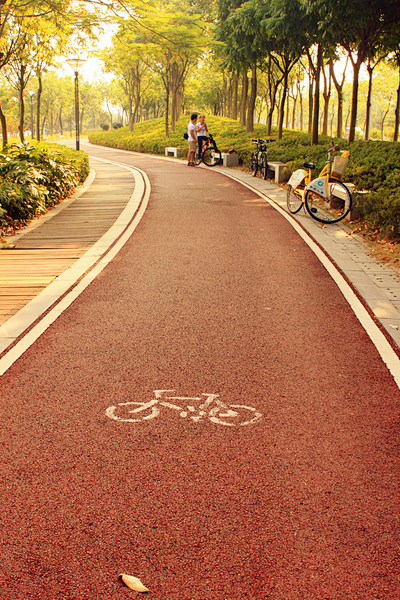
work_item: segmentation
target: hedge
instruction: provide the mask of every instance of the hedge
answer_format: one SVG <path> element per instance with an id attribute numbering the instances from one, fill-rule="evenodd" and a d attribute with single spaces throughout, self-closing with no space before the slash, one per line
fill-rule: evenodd
<path id="1" fill-rule="evenodd" d="M 77 186 L 83 183 L 89 173 L 89 163 L 87 153 L 77 152 L 62 145 L 38 143 L 34 144 L 25 143 L 23 144 L 10 144 L 0 156 L 0 230 L 3 235 L 9 230 L 18 228 L 25 224 L 37 214 L 46 212 L 49 207 L 54 205 L 64 198 L 70 195 Z"/>

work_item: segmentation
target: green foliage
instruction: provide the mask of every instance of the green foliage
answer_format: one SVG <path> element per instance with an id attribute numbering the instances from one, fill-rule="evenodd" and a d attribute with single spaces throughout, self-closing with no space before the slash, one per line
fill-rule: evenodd
<path id="1" fill-rule="evenodd" d="M 63 198 L 69 195 L 74 188 L 85 180 L 89 172 L 89 168 L 87 155 L 56 144 L 45 144 L 31 145 L 26 144 L 13 144 L 7 147 L 5 154 L 0 154 L 0 228 L 4 230 L 10 227 L 15 227 L 31 219 L 37 214 L 45 212 L 48 207 L 56 204 Z"/>

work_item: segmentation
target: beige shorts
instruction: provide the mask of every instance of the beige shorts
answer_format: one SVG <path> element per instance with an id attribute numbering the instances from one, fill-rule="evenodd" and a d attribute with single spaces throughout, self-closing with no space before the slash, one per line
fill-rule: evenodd
<path id="1" fill-rule="evenodd" d="M 189 141 L 189 152 L 196 152 L 197 148 L 197 143 L 193 141 Z"/>

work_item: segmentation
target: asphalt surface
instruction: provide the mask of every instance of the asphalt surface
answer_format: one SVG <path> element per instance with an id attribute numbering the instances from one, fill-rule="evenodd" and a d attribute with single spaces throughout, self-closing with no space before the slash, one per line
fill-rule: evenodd
<path id="1" fill-rule="evenodd" d="M 399 560 L 399 386 L 386 365 L 397 357 L 382 358 L 378 328 L 369 327 L 317 255 L 287 218 L 254 191 L 214 170 L 188 167 L 183 163 L 92 148 L 93 155 L 135 167 L 146 173 L 147 206 L 124 245 L 25 351 L 5 371 L 1 379 L 1 564 L 0 595 L 8 600 L 113 600 L 137 596 L 118 579 L 120 572 L 135 575 L 150 589 L 146 597 L 167 600 L 396 600 L 400 597 Z"/>

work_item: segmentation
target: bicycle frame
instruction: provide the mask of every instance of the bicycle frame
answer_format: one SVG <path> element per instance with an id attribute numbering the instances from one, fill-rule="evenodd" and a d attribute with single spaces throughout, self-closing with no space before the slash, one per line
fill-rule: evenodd
<path id="1" fill-rule="evenodd" d="M 212 146 L 214 150 L 218 151 L 215 140 L 211 134 L 209 134 L 203 146 L 202 153 L 204 153 L 210 146 L 211 145 Z"/>
<path id="2" fill-rule="evenodd" d="M 299 169 L 294 172 L 288 182 L 288 185 L 291 185 L 294 193 L 298 194 L 302 199 L 303 204 L 305 200 L 305 194 L 309 189 L 324 198 L 328 198 L 328 191 L 329 177 L 331 170 L 331 161 L 328 160 L 316 179 L 312 179 L 312 168 L 304 169 Z M 304 181 L 304 188 L 299 188 L 300 184 Z"/>

